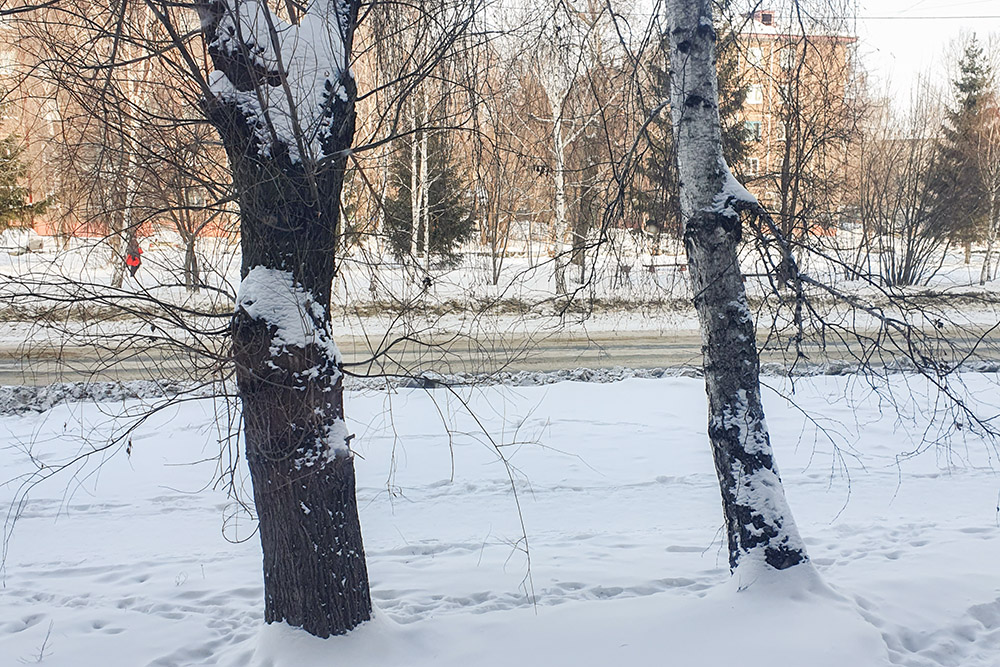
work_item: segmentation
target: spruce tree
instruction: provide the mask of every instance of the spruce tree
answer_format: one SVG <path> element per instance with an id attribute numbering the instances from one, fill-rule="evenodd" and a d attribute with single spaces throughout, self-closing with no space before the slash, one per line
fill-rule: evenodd
<path id="1" fill-rule="evenodd" d="M 978 156 L 981 132 L 985 126 L 992 73 L 986 61 L 982 48 L 974 34 L 966 47 L 959 63 L 958 77 L 953 81 L 953 103 L 947 110 L 934 166 L 929 176 L 929 187 L 933 197 L 931 227 L 940 238 L 959 243 L 969 244 L 982 238 L 986 230 L 988 213 L 988 191 Z"/>
<path id="2" fill-rule="evenodd" d="M 446 138 L 439 132 L 428 137 L 428 216 L 430 220 L 430 252 L 450 264 L 460 257 L 457 247 L 473 235 L 474 223 L 468 185 L 464 182 L 451 158 L 451 152 Z M 394 186 L 392 195 L 386 200 L 386 232 L 391 249 L 398 258 L 404 258 L 410 250 L 411 235 L 415 232 L 417 253 L 423 254 L 425 234 L 422 225 L 416 230 L 412 230 L 411 189 L 411 152 L 407 144 L 399 150 L 391 171 L 391 181 Z"/>
<path id="3" fill-rule="evenodd" d="M 651 85 L 650 105 L 644 110 L 647 117 L 653 114 L 642 135 L 645 145 L 644 157 L 637 165 L 637 174 L 640 178 L 634 196 L 636 207 L 642 217 L 644 226 L 665 234 L 672 238 L 679 238 L 682 230 L 680 215 L 677 169 L 669 107 L 660 105 L 670 97 L 670 78 L 668 56 L 668 38 L 664 35 L 648 67 Z"/>
<path id="4" fill-rule="evenodd" d="M 48 201 L 29 203 L 29 191 L 19 183 L 26 173 L 26 166 L 22 160 L 24 150 L 12 135 L 0 140 L 0 231 L 16 223 L 26 224 L 34 215 L 42 213 L 47 206 Z"/>
<path id="5" fill-rule="evenodd" d="M 677 166 L 669 107 L 661 108 L 642 133 L 645 144 L 645 156 L 636 166 L 642 185 L 636 189 L 634 199 L 645 223 L 655 223 L 661 232 L 675 238 L 680 238 L 682 228 L 678 190 Z M 749 150 L 749 138 L 743 122 L 739 121 L 739 113 L 745 101 L 748 88 L 740 79 L 738 65 L 738 38 L 733 30 L 717 26 L 717 30 L 722 36 L 719 40 L 717 63 L 723 157 L 735 171 L 744 162 Z M 653 102 L 646 110 L 647 115 L 652 113 L 658 104 L 670 97 L 669 37 L 665 33 L 661 38 L 661 43 L 648 67 L 652 89 L 650 98 Z"/>

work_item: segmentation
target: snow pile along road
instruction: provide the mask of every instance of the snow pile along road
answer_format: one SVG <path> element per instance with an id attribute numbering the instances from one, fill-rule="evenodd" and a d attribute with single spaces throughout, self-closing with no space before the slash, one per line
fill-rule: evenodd
<path id="1" fill-rule="evenodd" d="M 707 442 L 704 387 L 697 378 L 631 379 L 611 384 L 568 382 L 539 386 L 348 392 L 347 415 L 357 454 L 358 491 L 377 618 L 348 636 L 322 642 L 285 627 L 262 628 L 260 549 L 252 521 L 226 490 L 229 483 L 247 500 L 251 495 L 241 463 L 218 485 L 220 441 L 235 446 L 210 400 L 194 400 L 159 412 L 126 436 L 112 418 L 123 402 L 63 403 L 44 413 L 9 415 L 0 420 L 0 511 L 19 518 L 6 547 L 0 600 L 0 663 L 82 667 L 295 665 L 410 666 L 738 664 L 750 667 L 876 665 L 995 667 L 1000 659 L 1000 535 L 996 513 L 1000 481 L 994 469 L 995 450 L 954 413 L 941 429 L 929 423 L 936 397 L 921 379 L 901 373 L 890 377 L 903 419 L 855 376 L 797 378 L 793 405 L 771 390 L 765 392 L 768 420 L 790 503 L 819 576 L 802 567 L 771 580 L 728 574 L 717 486 Z M 964 391 L 995 415 L 999 401 L 995 374 L 967 374 Z M 94 454 L 37 487 L 20 503 L 22 486 L 88 451 Z M 223 448 L 222 469 L 230 469 L 236 452 Z M 771 378 L 775 390 L 788 391 L 787 379 Z M 100 449 L 118 434 L 116 451 Z"/>

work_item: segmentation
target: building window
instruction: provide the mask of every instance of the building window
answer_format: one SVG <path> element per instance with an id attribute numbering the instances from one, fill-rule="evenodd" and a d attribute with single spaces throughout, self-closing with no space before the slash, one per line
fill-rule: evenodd
<path id="1" fill-rule="evenodd" d="M 744 125 L 746 134 L 749 139 L 755 141 L 761 141 L 762 137 L 762 125 L 760 121 L 745 121 Z"/>
<path id="2" fill-rule="evenodd" d="M 747 52 L 747 59 L 750 66 L 757 67 L 761 65 L 763 60 L 763 50 L 759 47 L 750 47 Z"/>
<path id="3" fill-rule="evenodd" d="M 760 161 L 759 158 L 754 157 L 750 157 L 745 160 L 744 167 L 745 175 L 750 176 L 754 176 L 759 174 Z"/>
<path id="4" fill-rule="evenodd" d="M 746 101 L 750 104 L 763 104 L 763 88 L 761 84 L 751 84 L 748 88 Z"/>
<path id="5" fill-rule="evenodd" d="M 773 24 L 773 12 L 761 12 L 760 15 L 761 24 L 769 26 Z"/>
<path id="6" fill-rule="evenodd" d="M 779 141 L 785 141 L 787 137 L 787 130 L 785 122 L 780 120 L 774 124 L 776 140 Z"/>

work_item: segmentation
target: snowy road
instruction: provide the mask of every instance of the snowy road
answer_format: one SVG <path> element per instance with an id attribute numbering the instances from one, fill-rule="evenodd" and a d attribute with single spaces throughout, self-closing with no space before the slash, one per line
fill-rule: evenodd
<path id="1" fill-rule="evenodd" d="M 350 371 L 361 374 L 397 374 L 412 375 L 428 371 L 446 374 L 463 373 L 489 373 L 499 371 L 548 371 L 570 368 L 672 368 L 699 367 L 701 363 L 701 340 L 697 331 L 680 330 L 655 333 L 630 331 L 561 332 L 531 336 L 507 335 L 476 338 L 464 335 L 430 337 L 421 344 L 407 341 L 393 345 L 387 353 L 378 355 L 374 351 L 385 344 L 383 337 L 340 336 L 337 341 Z M 25 346 L 0 345 L 0 385 L 47 385 L 56 382 L 89 380 L 188 379 L 193 365 L 189 359 L 175 353 L 139 349 L 126 355 L 73 346 L 30 346 L 30 358 L 25 353 Z M 969 349 L 981 338 L 976 350 L 977 359 L 1000 361 L 1000 330 L 976 326 L 961 332 L 949 332 L 949 341 L 961 349 Z M 809 361 L 850 361 L 857 349 L 830 337 L 822 348 L 819 340 L 807 339 L 803 348 Z M 770 348 L 762 353 L 762 362 L 788 362 L 795 357 L 789 352 Z M 759 337 L 759 345 L 764 345 L 765 337 Z"/>

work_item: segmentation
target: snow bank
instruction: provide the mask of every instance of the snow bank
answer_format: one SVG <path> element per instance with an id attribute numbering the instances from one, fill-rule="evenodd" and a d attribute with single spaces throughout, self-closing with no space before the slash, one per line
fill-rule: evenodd
<path id="1" fill-rule="evenodd" d="M 58 383 L 47 386 L 0 386 L 0 415 L 19 414 L 31 412 L 43 412 L 65 403 L 86 401 L 91 402 L 118 403 L 130 400 L 146 400 L 180 396 L 211 397 L 217 394 L 219 388 L 210 384 L 165 380 L 154 381 L 143 380 L 122 382 L 84 382 Z"/>
<path id="2" fill-rule="evenodd" d="M 344 388 L 350 391 L 378 391 L 388 389 L 411 388 L 432 389 L 442 387 L 482 387 L 498 385 L 516 387 L 544 386 L 564 382 L 576 382 L 606 384 L 632 379 L 652 379 L 676 377 L 702 377 L 701 369 L 693 367 L 640 369 L 623 367 L 597 369 L 581 368 L 550 371 L 523 371 L 488 374 L 464 373 L 450 374 L 426 373 L 415 377 L 371 378 L 344 376 Z M 47 386 L 0 386 L 0 415 L 45 411 L 63 403 L 83 401 L 97 402 L 156 399 L 183 395 L 200 397 L 235 396 L 235 386 L 224 387 L 220 390 L 219 385 L 170 380 L 119 382 L 86 382 L 58 383 Z M 761 375 L 767 377 L 855 376 L 864 370 L 858 363 L 839 362 L 819 363 L 796 363 L 793 367 L 777 363 L 761 364 Z M 955 370 L 962 373 L 1000 373 L 1000 361 L 978 361 L 963 364 Z M 878 376 L 914 373 L 913 364 L 899 362 L 870 368 L 872 373 Z"/>

